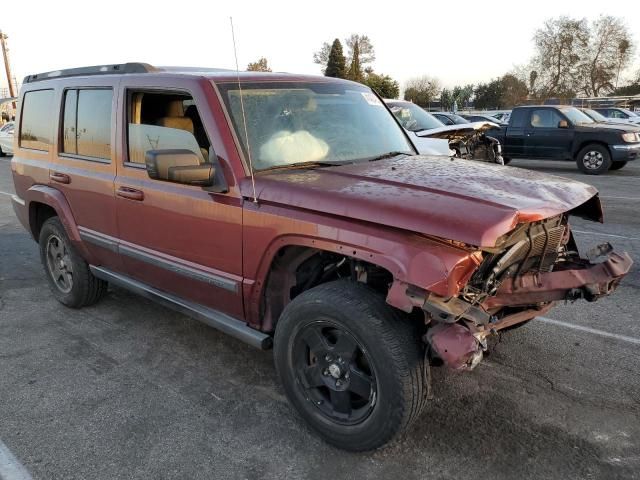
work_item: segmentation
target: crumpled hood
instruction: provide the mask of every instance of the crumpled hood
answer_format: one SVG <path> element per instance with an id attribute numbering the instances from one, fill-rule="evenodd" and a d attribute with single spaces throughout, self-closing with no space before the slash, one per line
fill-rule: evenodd
<path id="1" fill-rule="evenodd" d="M 456 159 L 428 156 L 405 156 L 372 162 L 314 169 L 280 171 L 256 175 L 255 180 L 259 202 L 279 204 L 402 229 L 412 232 L 463 242 L 476 246 L 493 247 L 499 237 L 511 231 L 518 223 L 543 219 L 568 211 L 584 203 L 598 193 L 596 189 L 580 182 L 523 169 Z M 242 193 L 247 197 L 253 197 L 249 178 L 241 182 Z"/>
<path id="2" fill-rule="evenodd" d="M 450 141 L 455 140 L 459 140 L 467 138 L 479 133 L 488 133 L 490 136 L 490 130 L 500 130 L 500 126 L 496 123 L 488 122 L 490 121 L 482 122 L 483 121 L 461 124 L 449 125 L 419 132 L 415 132 L 417 136 L 423 138 L 431 138 L 446 139 Z"/>

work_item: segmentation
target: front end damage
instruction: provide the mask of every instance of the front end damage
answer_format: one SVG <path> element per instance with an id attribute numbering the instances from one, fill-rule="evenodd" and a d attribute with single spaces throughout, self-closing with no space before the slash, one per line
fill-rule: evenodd
<path id="1" fill-rule="evenodd" d="M 458 295 L 445 298 L 411 286 L 406 292 L 414 307 L 419 307 L 424 311 L 427 330 L 423 338 L 427 345 L 431 358 L 453 369 L 466 370 L 474 368 L 481 360 L 490 338 L 502 330 L 521 324 L 546 313 L 559 301 L 575 301 L 581 299 L 591 302 L 611 294 L 629 271 L 633 262 L 627 253 L 616 253 L 610 244 L 601 244 L 583 256 L 580 255 L 565 214 L 538 221 L 520 224 L 495 247 L 481 249 L 482 260 L 468 282 L 460 288 Z"/>
<path id="2" fill-rule="evenodd" d="M 504 164 L 504 160 L 502 156 L 502 147 L 499 141 L 490 135 L 490 130 L 500 129 L 497 125 L 490 122 L 474 122 L 467 124 L 454 125 L 425 131 L 417 134 L 419 137 L 426 138 L 446 139 L 449 143 L 449 147 L 454 151 L 456 157 L 471 160 L 481 161 L 491 163 Z"/>

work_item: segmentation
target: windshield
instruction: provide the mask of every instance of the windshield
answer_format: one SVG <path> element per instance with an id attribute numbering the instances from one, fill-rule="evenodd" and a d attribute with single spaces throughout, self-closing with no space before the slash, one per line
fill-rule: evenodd
<path id="1" fill-rule="evenodd" d="M 246 157 L 247 153 L 246 136 L 248 136 L 250 152 L 254 170 L 258 170 L 302 164 L 341 164 L 379 157 L 392 152 L 414 154 L 413 148 L 404 134 L 382 103 L 367 87 L 340 83 L 318 82 L 263 82 L 242 84 L 242 97 L 248 130 L 245 135 L 238 83 L 226 83 L 218 84 L 236 133 Z"/>
<path id="2" fill-rule="evenodd" d="M 594 121 L 599 122 L 604 122 L 604 123 L 608 122 L 607 117 L 604 116 L 598 112 L 594 110 L 590 109 L 584 109 L 584 113 L 591 117 Z"/>
<path id="3" fill-rule="evenodd" d="M 409 102 L 387 102 L 387 105 L 403 127 L 408 130 L 415 132 L 437 128 L 444 126 L 443 123 L 417 105 Z"/>
<path id="4" fill-rule="evenodd" d="M 560 108 L 560 110 L 571 122 L 575 124 L 588 123 L 594 123 L 594 120 L 576 108 L 574 107 L 568 107 L 564 108 Z"/>

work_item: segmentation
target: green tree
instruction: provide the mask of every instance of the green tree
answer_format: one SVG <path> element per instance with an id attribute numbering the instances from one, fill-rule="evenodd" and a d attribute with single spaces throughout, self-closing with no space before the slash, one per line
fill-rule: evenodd
<path id="1" fill-rule="evenodd" d="M 340 40 L 336 38 L 333 43 L 328 57 L 326 69 L 324 71 L 324 75 L 329 77 L 346 78 L 346 61 Z"/>
<path id="2" fill-rule="evenodd" d="M 511 74 L 506 74 L 500 79 L 502 91 L 499 108 L 510 108 L 521 104 L 525 102 L 529 93 L 526 83 L 522 80 Z"/>
<path id="3" fill-rule="evenodd" d="M 446 111 L 449 111 L 453 109 L 453 96 L 451 91 L 445 88 L 443 88 L 440 95 L 440 104 L 442 109 Z"/>
<path id="4" fill-rule="evenodd" d="M 350 67 L 347 76 L 348 79 L 358 82 L 363 82 L 363 73 L 360 61 L 359 49 L 359 45 L 357 39 L 354 45 L 351 58 Z"/>
<path id="5" fill-rule="evenodd" d="M 370 70 L 369 70 L 364 80 L 364 83 L 375 91 L 383 98 L 396 99 L 399 95 L 399 85 L 397 81 L 393 80 L 389 75 L 377 74 Z"/>
<path id="6" fill-rule="evenodd" d="M 363 71 L 368 66 L 375 60 L 375 50 L 368 36 L 356 34 L 351 34 L 345 41 L 347 48 L 346 62 L 347 70 L 346 75 L 351 76 L 351 67 L 355 61 L 359 66 L 358 70 L 354 73 L 358 80 L 356 81 L 362 81 L 364 76 Z M 322 72 L 325 73 L 329 60 L 329 58 L 333 45 L 325 41 L 321 48 L 313 54 L 313 62 L 322 66 Z"/>
<path id="7" fill-rule="evenodd" d="M 476 86 L 474 92 L 475 97 L 474 102 L 474 107 L 477 109 L 499 109 L 503 93 L 503 87 L 500 79 L 495 79 L 485 84 L 481 83 Z"/>
<path id="8" fill-rule="evenodd" d="M 258 61 L 254 62 L 248 64 L 247 69 L 247 71 L 270 72 L 272 71 L 270 67 L 268 66 L 268 62 L 266 58 L 265 57 L 261 57 Z"/>

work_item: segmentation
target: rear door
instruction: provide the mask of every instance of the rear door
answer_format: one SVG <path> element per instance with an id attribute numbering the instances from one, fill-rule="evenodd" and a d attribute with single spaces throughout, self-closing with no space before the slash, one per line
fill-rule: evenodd
<path id="1" fill-rule="evenodd" d="M 559 112 L 553 108 L 533 108 L 531 112 L 528 123 L 525 128 L 526 132 L 525 139 L 525 156 L 533 158 L 552 159 L 562 159 L 567 158 L 570 146 L 574 135 L 574 131 L 571 125 L 567 128 L 559 128 L 559 122 L 563 120 L 568 120 Z"/>
<path id="2" fill-rule="evenodd" d="M 159 290 L 176 295 L 185 300 L 212 308 L 238 318 L 244 318 L 242 299 L 242 199 L 237 190 L 224 193 L 217 193 L 202 187 L 151 179 L 147 173 L 144 154 L 149 150 L 186 149 L 200 156 L 202 162 L 209 162 L 210 155 L 215 155 L 210 139 L 219 137 L 212 122 L 206 98 L 199 84 L 191 82 L 183 89 L 177 89 L 172 85 L 165 88 L 146 79 L 128 81 L 128 88 L 122 88 L 121 113 L 125 127 L 123 131 L 122 160 L 118 162 L 118 173 L 115 186 L 120 244 L 119 248 L 127 275 Z"/>
<path id="3" fill-rule="evenodd" d="M 524 157 L 525 153 L 524 147 L 525 131 L 525 126 L 529 116 L 529 109 L 516 109 L 512 112 L 508 127 L 503 127 L 506 131 L 504 140 L 503 154 L 510 158 Z"/>
<path id="4" fill-rule="evenodd" d="M 115 173 L 114 148 L 116 133 L 117 78 L 95 78 L 90 80 L 79 80 L 71 86 L 66 86 L 58 90 L 55 105 L 59 115 L 53 162 L 50 171 L 50 185 L 63 193 L 69 204 L 81 236 L 92 256 L 93 263 L 115 269 L 121 269 L 121 263 L 117 254 L 117 231 L 114 186 Z"/>

